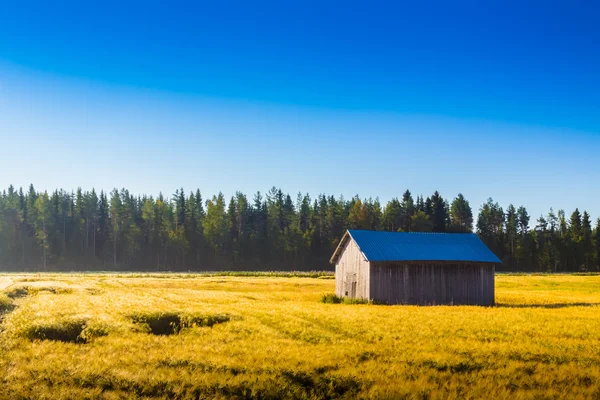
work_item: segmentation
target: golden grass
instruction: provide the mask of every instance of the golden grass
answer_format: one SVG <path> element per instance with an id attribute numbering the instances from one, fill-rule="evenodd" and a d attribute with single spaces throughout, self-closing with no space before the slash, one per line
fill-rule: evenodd
<path id="1" fill-rule="evenodd" d="M 334 292 L 334 280 L 298 277 L 174 276 L 163 275 L 117 276 L 108 274 L 78 275 L 59 274 L 53 275 L 10 275 L 14 282 L 4 293 L 26 290 L 23 297 L 0 295 L 0 301 L 13 303 L 4 315 L 0 333 L 0 398 L 93 398 L 104 399 L 131 398 L 425 398 L 494 398 L 499 399 L 600 398 L 600 276 L 546 275 L 527 276 L 499 275 L 496 279 L 496 307 L 448 306 L 423 307 L 362 304 L 325 304 L 320 301 L 323 294 Z M 153 334 L 150 322 L 179 324 L 168 334 Z"/>
<path id="2" fill-rule="evenodd" d="M 8 310 L 12 305 L 12 302 L 10 298 L 4 293 L 0 292 L 0 313 L 1 313 Z"/>

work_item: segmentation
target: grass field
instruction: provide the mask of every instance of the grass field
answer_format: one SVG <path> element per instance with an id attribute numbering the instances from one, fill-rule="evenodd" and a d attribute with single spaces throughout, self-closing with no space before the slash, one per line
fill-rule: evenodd
<path id="1" fill-rule="evenodd" d="M 261 398 L 268 399 L 291 398 L 460 398 L 531 399 L 560 398 L 600 399 L 600 276 L 499 275 L 496 279 L 496 307 L 437 306 L 433 307 L 327 304 L 318 301 L 323 294 L 334 292 L 332 277 L 244 276 L 65 274 L 43 275 L 0 275 L 0 284 L 9 285 L 0 292 L 0 372 L 0 399 L 41 398 Z"/>

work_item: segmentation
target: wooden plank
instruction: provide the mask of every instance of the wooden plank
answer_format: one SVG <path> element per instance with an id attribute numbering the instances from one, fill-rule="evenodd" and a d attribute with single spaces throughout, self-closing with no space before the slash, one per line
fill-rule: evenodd
<path id="1" fill-rule="evenodd" d="M 459 304 L 494 305 L 494 265 L 486 263 L 425 263 L 417 262 L 413 263 L 391 262 L 370 262 L 370 286 L 369 297 L 379 302 L 391 304 Z"/>

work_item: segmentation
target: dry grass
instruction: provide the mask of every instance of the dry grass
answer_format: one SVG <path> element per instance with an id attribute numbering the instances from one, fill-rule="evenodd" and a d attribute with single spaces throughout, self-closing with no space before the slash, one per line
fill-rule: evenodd
<path id="1" fill-rule="evenodd" d="M 15 283 L 0 294 L 0 304 L 8 304 L 0 330 L 0 398 L 9 398 L 170 398 L 419 398 L 495 398 L 499 399 L 600 398 L 600 276 L 522 276 L 502 275 L 497 277 L 497 307 L 450 307 L 384 306 L 368 304 L 328 304 L 320 301 L 324 293 L 333 292 L 333 280 L 301 277 L 178 276 L 158 275 L 131 276 L 58 274 L 54 275 L 10 275 Z M 166 334 L 154 334 L 153 325 Z"/>
<path id="2" fill-rule="evenodd" d="M 0 292 L 0 313 L 2 313 L 8 310 L 12 305 L 12 300 L 4 293 Z"/>

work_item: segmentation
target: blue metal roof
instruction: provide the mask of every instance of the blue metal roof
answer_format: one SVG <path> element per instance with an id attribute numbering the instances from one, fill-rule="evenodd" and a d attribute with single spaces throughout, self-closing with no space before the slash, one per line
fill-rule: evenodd
<path id="1" fill-rule="evenodd" d="M 369 261 L 457 261 L 491 263 L 501 263 L 497 256 L 474 234 L 444 233 L 391 232 L 383 231 L 349 230 L 349 234 Z"/>

